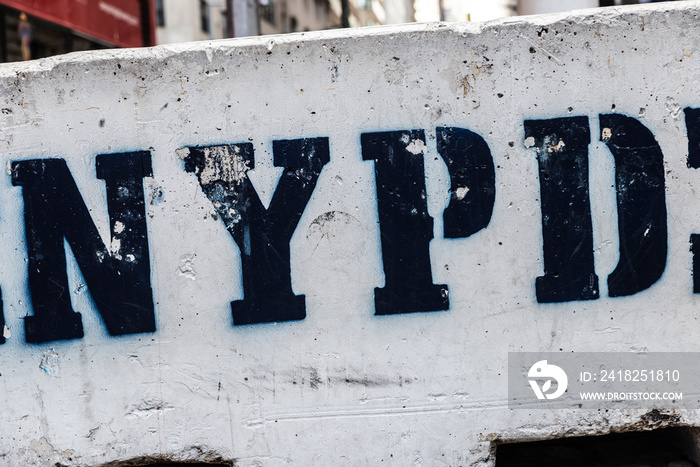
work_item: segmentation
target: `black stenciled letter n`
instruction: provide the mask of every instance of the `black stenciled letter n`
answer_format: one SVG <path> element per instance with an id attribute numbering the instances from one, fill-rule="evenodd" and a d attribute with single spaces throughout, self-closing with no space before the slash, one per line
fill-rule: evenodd
<path id="1" fill-rule="evenodd" d="M 109 249 L 104 244 L 65 161 L 59 158 L 16 161 L 12 163 L 12 184 L 22 187 L 28 259 L 28 277 L 34 315 L 25 318 L 26 341 L 32 343 L 79 338 L 83 337 L 83 328 L 80 314 L 72 310 L 66 267 L 64 237 L 75 257 L 99 312 L 111 336 L 155 331 L 154 307 L 150 279 L 150 267 L 142 178 L 152 176 L 150 152 L 141 151 L 116 154 L 103 154 L 96 157 L 97 177 L 105 181 L 111 240 Z"/>

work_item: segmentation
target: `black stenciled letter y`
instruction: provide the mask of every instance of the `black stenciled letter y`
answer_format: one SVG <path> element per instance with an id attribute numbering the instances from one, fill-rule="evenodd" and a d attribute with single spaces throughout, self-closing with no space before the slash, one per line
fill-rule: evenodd
<path id="1" fill-rule="evenodd" d="M 295 295 L 291 285 L 290 240 L 315 187 L 323 166 L 329 162 L 329 138 L 309 138 L 303 139 L 273 141 L 274 166 L 285 168 L 268 208 L 264 208 L 246 172 L 254 167 L 254 149 L 251 143 L 188 148 L 189 154 L 185 160 L 186 171 L 196 175 L 204 192 L 214 206 L 240 250 L 241 255 L 244 298 L 231 303 L 234 325 L 300 320 L 306 316 L 304 295 Z"/>

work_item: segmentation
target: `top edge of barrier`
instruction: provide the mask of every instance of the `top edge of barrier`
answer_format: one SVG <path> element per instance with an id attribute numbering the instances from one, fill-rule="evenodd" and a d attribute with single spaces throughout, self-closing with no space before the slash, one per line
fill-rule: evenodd
<path id="1" fill-rule="evenodd" d="M 640 18 L 687 14 L 700 18 L 700 0 L 683 1 L 581 9 L 558 13 L 513 16 L 480 22 L 445 22 L 411 23 L 313 31 L 165 44 L 150 47 L 109 49 L 75 52 L 24 62 L 0 63 L 0 79 L 25 74 L 41 73 L 69 65 L 98 65 L 105 62 L 119 61 L 131 63 L 145 61 L 163 61 L 183 54 L 244 49 L 266 54 L 273 52 L 276 47 L 292 44 L 323 44 L 332 41 L 349 41 L 373 37 L 393 37 L 412 33 L 476 35 L 515 28 L 550 26 L 566 23 L 584 27 L 599 24 L 613 25 L 617 21 L 629 21 L 636 17 Z"/>

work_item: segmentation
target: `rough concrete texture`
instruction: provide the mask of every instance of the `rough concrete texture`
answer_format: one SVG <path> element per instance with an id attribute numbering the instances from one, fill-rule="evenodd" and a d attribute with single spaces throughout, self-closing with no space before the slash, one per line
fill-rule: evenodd
<path id="1" fill-rule="evenodd" d="M 0 153 L 9 173 L 0 179 L 0 257 L 6 343 L 0 346 L 0 386 L 4 400 L 0 418 L 0 464 L 50 466 L 130 465 L 131 460 L 234 461 L 237 466 L 326 465 L 495 465 L 494 442 L 538 439 L 700 423 L 697 412 L 510 410 L 507 405 L 507 358 L 510 351 L 699 351 L 698 297 L 694 294 L 689 237 L 700 230 L 699 173 L 687 166 L 688 138 L 683 108 L 700 106 L 700 7 L 693 1 L 647 7 L 611 8 L 477 24 L 419 24 L 77 54 L 0 67 Z M 111 244 L 104 181 L 94 175 L 97 154 L 150 150 L 153 174 L 143 178 L 156 332 L 109 336 L 71 249 L 66 248 L 70 300 L 82 317 L 84 337 L 27 344 L 24 318 L 35 313 L 28 280 L 24 187 L 12 185 L 12 161 L 63 157 L 110 255 L 120 255 L 120 246 Z M 273 140 L 328 137 L 329 162 L 323 167 L 290 241 L 292 292 L 305 295 L 305 319 L 234 326 L 230 302 L 244 299 L 239 247 L 225 227 L 236 215 L 223 216 L 201 187 L 196 167 L 186 171 L 187 147 L 233 144 L 221 151 L 230 156 L 252 143 L 255 165 L 247 174 L 266 207 L 284 170 L 273 165 Z M 537 154 L 525 138 L 524 120 L 586 116 L 590 126 L 589 162 L 593 249 L 600 299 L 538 303 L 535 278 L 543 275 L 543 234 Z M 427 209 L 434 222 L 429 251 L 433 283 L 449 287 L 449 310 L 375 316 L 375 288 L 385 285 L 374 160 L 363 160 L 361 133 L 424 129 L 425 138 L 405 139 L 407 152 L 424 156 Z M 663 152 L 669 252 L 661 275 L 651 286 L 628 296 L 609 297 L 607 278 L 617 265 L 620 251 L 614 162 L 599 124 L 600 113 L 633 116 L 651 131 Z M 443 213 L 450 200 L 450 175 L 436 147 L 437 127 L 466 127 L 488 143 L 495 171 L 495 197 L 489 225 L 466 238 L 445 238 Z M 240 181 L 243 159 L 228 160 L 234 165 L 205 167 L 211 175 L 227 171 L 231 187 Z M 471 187 L 456 187 L 452 198 L 463 198 Z"/>

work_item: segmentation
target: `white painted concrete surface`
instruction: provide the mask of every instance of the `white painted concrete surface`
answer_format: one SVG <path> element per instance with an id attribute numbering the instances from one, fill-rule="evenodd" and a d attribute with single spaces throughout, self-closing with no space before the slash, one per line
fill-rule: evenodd
<path id="1" fill-rule="evenodd" d="M 12 186 L 10 174 L 0 178 L 1 288 L 8 339 L 0 348 L 0 464 L 89 466 L 150 456 L 173 460 L 235 460 L 238 466 L 415 465 L 495 465 L 493 442 L 603 433 L 636 425 L 645 411 L 526 411 L 507 408 L 507 356 L 512 351 L 700 351 L 699 298 L 693 294 L 689 235 L 700 231 L 700 173 L 686 166 L 688 143 L 682 108 L 700 106 L 700 7 L 693 1 L 647 7 L 599 10 L 478 24 L 434 24 L 293 35 L 78 54 L 0 67 L 2 164 L 36 158 L 64 157 L 105 243 L 110 236 L 104 182 L 94 177 L 97 154 L 138 150 L 151 151 L 153 176 L 144 179 L 156 332 L 109 337 L 70 252 L 68 270 L 73 309 L 82 313 L 85 338 L 36 344 L 25 343 L 23 318 L 33 313 L 29 292 L 22 187 Z M 270 199 L 282 169 L 273 167 L 272 140 L 328 137 L 330 155 L 291 241 L 291 276 L 294 293 L 306 295 L 305 320 L 234 327 L 229 302 L 243 298 L 239 250 L 192 173 L 187 173 L 177 151 L 182 147 L 251 142 L 255 150 L 254 185 L 262 201 Z M 433 282 L 449 286 L 449 311 L 374 316 L 374 288 L 384 286 L 374 162 L 363 161 L 359 135 L 368 132 L 421 129 L 426 133 L 425 175 L 429 213 L 434 219 L 434 238 L 430 245 Z M 534 280 L 543 274 L 542 222 L 536 152 L 524 146 L 523 120 L 586 115 L 590 124 L 590 180 L 595 266 L 600 282 L 600 299 L 553 304 L 537 303 Z M 619 256 L 613 157 L 599 137 L 598 115 L 613 112 L 635 117 L 652 131 L 664 154 L 669 254 L 663 276 L 648 289 L 627 297 L 608 297 L 606 280 Z M 449 173 L 436 148 L 436 126 L 464 127 L 481 135 L 490 148 L 496 172 L 495 204 L 489 226 L 466 239 L 444 239 L 442 215 L 449 199 Z M 678 413 L 683 424 L 700 425 L 697 412 Z"/>

